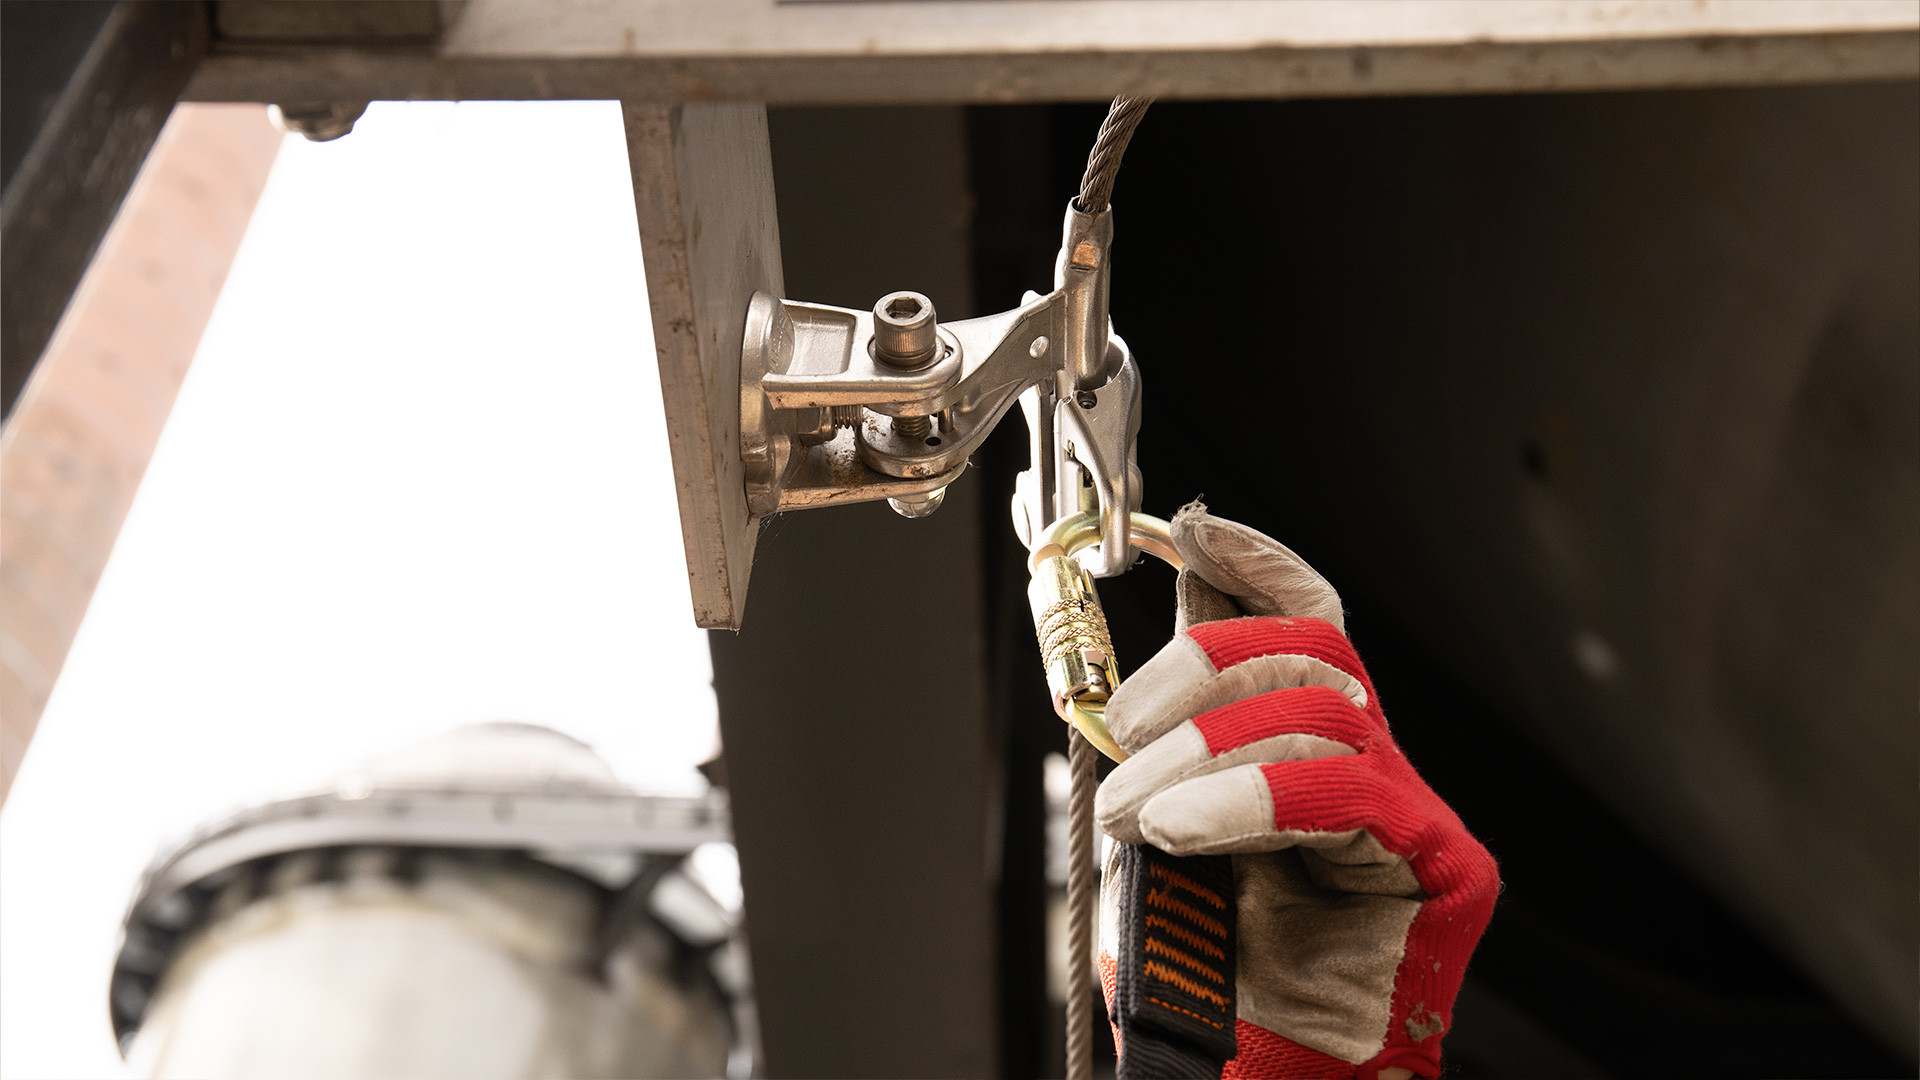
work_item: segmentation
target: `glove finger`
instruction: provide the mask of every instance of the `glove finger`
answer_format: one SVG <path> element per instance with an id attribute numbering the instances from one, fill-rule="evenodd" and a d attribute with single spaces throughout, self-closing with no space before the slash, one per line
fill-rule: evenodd
<path id="1" fill-rule="evenodd" d="M 1340 693 L 1363 709 L 1370 698 L 1362 681 L 1323 658 L 1303 651 L 1281 651 L 1240 659 L 1241 653 L 1218 650 L 1220 667 L 1206 646 L 1187 634 L 1179 634 L 1123 682 L 1108 703 L 1104 719 L 1115 740 L 1130 753 L 1138 752 L 1184 722 L 1209 711 L 1271 691 L 1303 686 L 1324 686 Z M 1314 644 L 1303 636 L 1301 643 L 1279 643 L 1278 650 L 1310 649 Z"/>
<path id="2" fill-rule="evenodd" d="M 1257 853 L 1301 846 L 1325 850 L 1350 848 L 1366 833 L 1365 853 L 1380 847 L 1380 858 L 1394 858 L 1396 831 L 1385 810 L 1393 798 L 1372 755 L 1359 754 L 1242 765 L 1178 783 L 1147 800 L 1138 815 L 1140 832 L 1147 841 L 1174 855 Z"/>
<path id="3" fill-rule="evenodd" d="M 1274 827 L 1273 798 L 1262 765 L 1248 764 L 1217 771 L 1178 784 L 1149 798 L 1138 814 L 1139 830 L 1145 841 L 1175 856 L 1273 851 L 1290 846 L 1290 841 L 1278 836 Z"/>
<path id="4" fill-rule="evenodd" d="M 1233 600 L 1191 569 L 1183 567 L 1176 577 L 1176 616 L 1175 633 L 1183 633 L 1194 624 L 1242 617 L 1247 614 Z"/>
<path id="5" fill-rule="evenodd" d="M 1376 734 L 1371 720 L 1338 691 L 1312 686 L 1274 691 L 1212 711 L 1177 726 L 1116 767 L 1099 788 L 1096 798 L 1096 818 L 1107 835 L 1130 844 L 1144 842 L 1139 820 L 1140 809 L 1156 795 L 1178 783 L 1236 766 L 1353 754 L 1370 743 Z"/>
<path id="6" fill-rule="evenodd" d="M 1318 884 L 1339 891 L 1416 899 L 1448 893 L 1465 863 L 1458 853 L 1470 848 L 1485 854 L 1451 812 L 1405 764 L 1404 759 L 1392 751 L 1382 754 L 1363 754 L 1347 759 L 1261 765 L 1274 803 L 1275 835 L 1292 837 L 1295 846 L 1314 849 L 1304 865 Z M 1433 875 L 1430 881 L 1414 869 L 1416 859 Z"/>
<path id="7" fill-rule="evenodd" d="M 1181 508 L 1172 521 L 1172 541 L 1189 569 L 1251 615 L 1302 616 L 1323 619 L 1344 632 L 1344 622 L 1339 595 L 1326 580 L 1287 547 L 1249 527 L 1210 515 L 1198 501 Z"/>

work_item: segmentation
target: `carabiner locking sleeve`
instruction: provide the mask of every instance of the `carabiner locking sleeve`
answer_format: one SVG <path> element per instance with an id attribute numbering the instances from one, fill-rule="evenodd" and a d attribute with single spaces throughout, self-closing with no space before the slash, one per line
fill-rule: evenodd
<path id="1" fill-rule="evenodd" d="M 1061 519 L 1039 536 L 1028 560 L 1031 577 L 1028 594 L 1038 640 L 1056 713 L 1110 759 L 1121 762 L 1129 756 L 1109 734 L 1104 717 L 1107 701 L 1121 683 L 1109 632 L 1091 575 L 1072 556 L 1101 540 L 1099 514 L 1088 512 Z M 1159 557 L 1177 570 L 1183 565 L 1165 520 L 1134 512 L 1128 520 L 1131 545 Z"/>

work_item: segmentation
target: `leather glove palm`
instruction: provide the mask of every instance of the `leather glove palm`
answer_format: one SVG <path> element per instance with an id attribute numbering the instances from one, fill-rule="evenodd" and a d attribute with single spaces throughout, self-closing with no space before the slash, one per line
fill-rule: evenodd
<path id="1" fill-rule="evenodd" d="M 1173 640 L 1125 682 L 1109 704 L 1106 722 L 1118 742 L 1132 754 L 1100 787 L 1096 812 L 1102 829 L 1119 841 L 1151 844 L 1173 855 L 1232 854 L 1238 914 L 1237 1054 L 1223 1076 L 1374 1076 L 1387 1069 L 1437 1076 L 1440 1044 L 1468 958 L 1491 914 L 1499 883 L 1493 859 L 1415 772 L 1392 738 L 1367 674 L 1344 635 L 1339 598 L 1330 585 L 1284 546 L 1244 526 L 1213 517 L 1195 503 L 1173 519 L 1173 538 L 1187 565 L 1179 580 L 1180 624 Z M 1111 973 L 1115 914 L 1110 896 L 1102 906 L 1102 967 Z"/>

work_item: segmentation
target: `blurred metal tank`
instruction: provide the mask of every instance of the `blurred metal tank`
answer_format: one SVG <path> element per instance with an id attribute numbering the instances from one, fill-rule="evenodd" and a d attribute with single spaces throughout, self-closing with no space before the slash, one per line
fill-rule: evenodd
<path id="1" fill-rule="evenodd" d="M 219 1077 L 573 1077 L 750 1076 L 755 1070 L 757 1035 L 724 791 L 693 798 L 645 796 L 626 788 L 591 748 L 551 729 L 519 724 L 486 724 L 463 728 L 338 777 L 331 788 L 254 807 L 202 831 L 149 867 L 127 917 L 109 996 L 112 1019 L 124 1053 L 139 1075 Z"/>

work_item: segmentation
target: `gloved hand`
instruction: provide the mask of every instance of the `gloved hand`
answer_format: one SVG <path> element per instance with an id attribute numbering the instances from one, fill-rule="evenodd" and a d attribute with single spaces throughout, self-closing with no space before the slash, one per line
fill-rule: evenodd
<path id="1" fill-rule="evenodd" d="M 1238 916 L 1237 1055 L 1224 1077 L 1434 1077 L 1464 968 L 1491 914 L 1499 884 L 1494 860 L 1416 772 L 1396 745 L 1364 669 L 1344 634 L 1340 600 L 1331 586 L 1287 548 L 1247 527 L 1213 517 L 1196 502 L 1175 516 L 1171 535 L 1187 566 L 1179 575 L 1179 625 L 1173 640 L 1122 684 L 1106 710 L 1108 729 L 1133 757 L 1116 767 L 1098 791 L 1097 822 L 1114 840 L 1151 844 L 1173 855 L 1232 854 Z M 1101 965 L 1112 1001 L 1115 906 L 1110 894 L 1102 902 Z"/>

